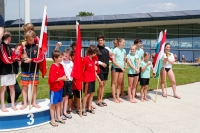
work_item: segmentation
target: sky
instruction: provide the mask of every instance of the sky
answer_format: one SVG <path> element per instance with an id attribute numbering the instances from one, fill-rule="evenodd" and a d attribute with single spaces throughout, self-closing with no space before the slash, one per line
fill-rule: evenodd
<path id="1" fill-rule="evenodd" d="M 75 16 L 81 11 L 91 12 L 95 15 L 107 15 L 118 14 L 139 13 L 153 12 L 166 11 L 171 11 L 192 10 L 200 10 L 200 0 L 146 0 L 30 0 L 31 2 L 31 19 L 33 19 L 42 18 L 44 5 L 46 4 L 47 6 L 47 10 L 48 16 L 49 18 L 64 17 L 73 17 Z M 21 18 L 24 19 L 24 0 L 4 0 L 5 2 L 5 20 L 13 20 Z"/>

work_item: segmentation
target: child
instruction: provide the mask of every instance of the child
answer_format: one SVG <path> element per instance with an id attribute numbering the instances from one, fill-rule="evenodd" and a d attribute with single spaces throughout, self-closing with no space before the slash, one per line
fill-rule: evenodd
<path id="1" fill-rule="evenodd" d="M 26 33 L 25 37 L 27 41 L 27 43 L 25 46 L 21 47 L 20 52 L 21 56 L 23 60 L 22 59 L 21 69 L 22 73 L 21 74 L 21 80 L 20 82 L 22 86 L 23 104 L 23 106 L 19 109 L 24 110 L 27 106 L 28 90 L 28 86 L 29 84 L 33 84 L 34 75 L 36 64 L 38 64 L 37 68 L 36 73 L 34 84 L 32 102 L 32 106 L 37 107 L 35 108 L 40 108 L 40 106 L 36 104 L 36 100 L 37 88 L 39 81 L 39 65 L 38 63 L 42 62 L 44 59 L 44 53 L 41 51 L 38 51 L 38 46 L 39 45 L 34 42 L 36 35 L 34 31 L 30 30 Z M 39 56 L 38 53 L 39 52 Z M 37 56 L 38 54 L 38 57 Z"/>
<path id="2" fill-rule="evenodd" d="M 16 83 L 16 79 L 14 71 L 13 62 L 19 59 L 17 57 L 16 55 L 9 46 L 9 44 L 11 41 L 11 36 L 10 32 L 5 32 L 2 38 L 2 41 L 0 45 L 1 52 L 0 53 L 0 76 L 1 88 L 0 92 L 1 102 L 2 106 L 1 107 L 2 112 L 8 112 L 8 111 L 5 106 L 4 101 L 4 96 L 6 89 L 7 86 L 9 86 L 10 90 L 11 102 L 11 106 L 14 111 L 18 110 L 17 109 L 14 104 L 15 100 L 15 95 L 14 84 Z"/>
<path id="3" fill-rule="evenodd" d="M 82 114 L 83 116 L 87 116 L 86 109 L 85 110 L 87 101 L 88 101 L 87 110 L 87 112 L 89 112 L 93 114 L 95 114 L 95 112 L 92 108 L 92 105 L 93 95 L 95 91 L 95 83 L 96 77 L 97 77 L 99 81 L 100 81 L 100 80 L 95 71 L 95 62 L 92 58 L 95 56 L 98 51 L 97 47 L 93 45 L 89 45 L 91 46 L 87 49 L 87 55 L 84 57 L 83 62 L 83 74 L 84 88 L 84 92 L 83 105 L 82 110 L 83 108 Z"/>
<path id="4" fill-rule="evenodd" d="M 16 84 L 14 85 L 15 93 L 15 100 L 16 102 L 21 93 L 21 90 L 19 85 L 16 79 Z M 14 71 L 15 74 L 18 74 L 19 70 L 20 63 L 21 62 L 17 61 L 13 63 Z M 22 44 L 21 43 L 17 43 L 15 47 L 15 50 L 14 51 L 16 55 L 18 55 Z M 7 85 L 7 90 L 6 90 L 8 94 L 7 102 L 10 103 L 11 103 L 10 91 L 8 86 Z"/>
<path id="5" fill-rule="evenodd" d="M 63 59 L 61 63 L 62 64 L 64 68 L 65 74 L 68 80 L 64 82 L 63 96 L 63 102 L 62 100 L 63 109 L 62 111 L 62 107 L 61 110 L 61 114 L 63 114 L 61 117 L 62 119 L 66 119 L 67 118 L 71 119 L 73 117 L 69 114 L 67 114 L 67 109 L 68 101 L 69 97 L 72 97 L 73 96 L 72 83 L 73 78 L 70 76 L 72 71 L 73 66 L 73 62 L 70 60 L 70 56 L 71 52 L 69 49 L 66 49 L 63 53 Z M 63 111 L 63 113 L 62 112 Z"/>
<path id="6" fill-rule="evenodd" d="M 66 101 L 64 102 L 68 103 L 68 110 L 66 111 L 67 107 L 66 105 L 66 109 L 64 106 L 64 115 L 60 117 L 63 119 L 64 119 L 68 118 L 71 119 L 72 117 L 71 115 L 67 115 L 70 114 L 71 113 L 72 107 L 72 100 L 73 94 L 72 85 L 69 86 L 71 86 L 70 93 L 71 93 L 69 97 L 69 94 L 65 99 L 64 97 L 63 102 Z M 71 60 L 71 51 L 68 49 L 67 49 L 63 52 L 64 56 L 63 54 L 63 60 L 65 60 L 68 65 L 68 62 L 70 66 L 72 63 L 71 69 L 72 69 L 73 65 L 73 62 L 69 60 Z M 60 46 L 62 46 L 62 42 L 57 42 L 55 49 L 55 50 L 59 50 Z M 63 63 L 65 61 L 62 61 L 62 66 L 63 65 L 65 70 L 67 70 L 64 72 L 67 72 L 69 68 L 66 68 L 64 64 Z M 70 81 L 72 82 L 73 80 L 72 76 Z M 72 70 L 71 71 L 70 69 L 70 74 L 67 75 L 70 76 Z M 65 86 L 67 85 L 65 81 Z M 61 114 L 63 114 L 62 112 L 61 110 Z M 66 94 L 64 93 L 63 93 L 64 95 Z M 64 103 L 61 104 L 64 105 Z M 65 113 L 67 112 L 67 114 Z"/>
<path id="7" fill-rule="evenodd" d="M 140 47 L 142 47 L 142 40 L 141 40 L 137 38 L 137 39 L 134 40 L 134 44 L 137 46 L 136 50 L 136 54 L 139 56 L 139 60 L 142 61 L 143 59 L 144 54 L 144 50 Z M 137 93 L 137 90 L 138 84 L 137 82 L 136 88 L 135 95 L 136 98 L 140 98 L 139 97 L 136 93 Z M 140 77 L 141 73 L 140 73 L 139 73 L 139 77 L 138 82 L 139 82 L 140 81 Z M 140 72 L 141 72 L 141 69 L 140 67 Z"/>
<path id="8" fill-rule="evenodd" d="M 24 34 L 25 36 L 27 32 L 31 30 L 34 31 L 34 25 L 32 23 L 28 23 L 22 26 L 22 27 L 24 31 Z M 37 44 L 39 44 L 39 37 L 37 35 L 34 39 L 34 42 Z M 26 41 L 25 43 L 22 44 L 25 45 Z"/>
<path id="9" fill-rule="evenodd" d="M 53 126 L 58 126 L 56 122 L 58 122 L 64 124 L 65 124 L 65 121 L 62 120 L 60 116 L 61 116 L 60 113 L 61 108 L 62 96 L 63 91 L 64 83 L 63 81 L 67 81 L 68 79 L 65 74 L 63 66 L 61 63 L 62 61 L 62 53 L 58 50 L 54 50 L 52 53 L 52 58 L 54 61 L 55 62 L 51 65 L 49 73 L 48 83 L 50 87 L 50 112 L 51 120 L 50 124 Z M 55 120 L 54 115 L 55 117 L 55 112 L 56 110 L 57 120 Z"/>
<path id="10" fill-rule="evenodd" d="M 129 66 L 128 75 L 128 91 L 129 101 L 133 103 L 137 103 L 136 99 L 135 101 L 135 96 L 136 86 L 138 82 L 139 75 L 140 69 L 139 71 L 140 65 L 139 56 L 135 53 L 136 51 L 136 47 L 137 49 L 136 45 L 132 44 L 134 45 L 131 45 L 130 50 L 130 52 L 127 56 L 127 62 Z"/>
<path id="11" fill-rule="evenodd" d="M 121 38 L 118 38 L 117 41 L 118 45 L 113 51 L 113 71 L 112 69 L 113 74 L 112 79 L 113 77 L 112 84 L 112 89 L 113 101 L 117 103 L 122 102 L 122 101 L 119 97 L 121 89 L 121 88 L 123 81 L 125 69 L 126 53 L 126 52 L 123 48 L 125 44 L 125 40 Z M 115 89 L 117 85 L 117 98 L 115 95 Z"/>
<path id="12" fill-rule="evenodd" d="M 149 61 L 150 55 L 148 52 L 145 52 L 144 55 L 144 59 L 141 63 L 141 76 L 140 83 L 141 87 L 140 94 L 140 98 L 141 102 L 144 102 L 144 100 L 149 101 L 146 96 L 147 95 L 147 91 L 149 83 L 150 77 L 150 72 L 152 68 L 153 70 L 152 63 Z"/>

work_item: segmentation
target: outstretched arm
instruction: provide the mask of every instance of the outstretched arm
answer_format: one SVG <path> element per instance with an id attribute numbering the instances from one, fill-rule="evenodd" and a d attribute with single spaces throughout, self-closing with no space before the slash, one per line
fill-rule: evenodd
<path id="1" fill-rule="evenodd" d="M 59 49 L 62 44 L 63 43 L 59 42 L 56 44 L 55 50 L 59 50 Z"/>

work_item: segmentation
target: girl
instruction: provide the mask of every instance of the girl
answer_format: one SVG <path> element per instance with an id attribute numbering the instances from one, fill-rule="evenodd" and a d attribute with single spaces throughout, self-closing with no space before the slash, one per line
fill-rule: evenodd
<path id="1" fill-rule="evenodd" d="M 135 96 L 136 86 L 138 82 L 139 75 L 139 71 L 140 65 L 139 57 L 136 53 L 135 55 L 136 49 L 137 48 L 136 45 L 132 44 L 130 48 L 130 52 L 127 56 L 127 62 L 129 66 L 128 75 L 128 91 L 129 101 L 133 103 L 137 103 L 136 99 L 135 101 Z"/>
<path id="2" fill-rule="evenodd" d="M 165 74 L 167 74 L 167 75 L 170 80 L 172 84 L 173 94 L 174 92 L 174 97 L 180 99 L 180 98 L 176 93 L 176 82 L 174 73 L 172 69 L 172 66 L 174 63 L 175 62 L 173 54 L 169 52 L 170 50 L 170 44 L 168 43 L 166 43 L 165 46 L 163 60 L 163 68 L 161 70 L 161 80 L 162 96 L 165 97 L 166 97 L 166 95 L 164 91 L 164 85 L 166 78 Z"/>
<path id="3" fill-rule="evenodd" d="M 140 86 L 141 84 L 140 96 L 141 102 L 144 102 L 144 100 L 149 101 L 146 96 L 147 95 L 147 91 L 149 83 L 150 77 L 150 70 L 153 69 L 152 64 L 149 60 L 150 54 L 147 52 L 145 52 L 144 55 L 144 59 L 141 63 L 141 73 Z"/>
<path id="4" fill-rule="evenodd" d="M 93 95 L 95 91 L 95 84 L 96 76 L 100 82 L 101 81 L 97 75 L 95 71 L 95 62 L 92 58 L 96 56 L 96 54 L 98 51 L 97 47 L 93 45 L 89 45 L 91 46 L 87 49 L 87 56 L 84 57 L 83 62 L 83 74 L 84 88 L 84 92 L 83 105 L 82 109 L 83 109 L 82 115 L 84 116 L 88 116 L 87 115 L 85 107 L 86 109 L 86 103 L 88 103 L 87 107 L 87 109 L 88 107 L 87 112 L 89 112 L 93 114 L 95 114 L 95 112 L 92 108 L 92 105 Z"/>
<path id="5" fill-rule="evenodd" d="M 117 41 L 118 46 L 113 50 L 113 71 L 112 69 L 113 74 L 112 79 L 113 77 L 112 84 L 112 89 L 113 101 L 117 103 L 122 102 L 122 101 L 119 97 L 121 89 L 121 86 L 123 81 L 125 69 L 126 52 L 123 48 L 125 44 L 125 40 L 121 38 L 118 38 Z M 117 84 L 117 96 L 115 96 L 115 90 Z"/>
<path id="6" fill-rule="evenodd" d="M 17 109 L 14 104 L 15 102 L 15 92 L 14 85 L 16 82 L 16 78 L 15 76 L 13 63 L 18 59 L 16 55 L 9 46 L 9 44 L 11 41 L 11 36 L 10 32 L 5 32 L 3 35 L 1 44 L 0 45 L 0 51 L 1 49 L 0 56 L 0 77 L 1 87 L 0 94 L 2 106 L 1 107 L 2 112 L 8 112 L 8 111 L 5 106 L 4 101 L 4 96 L 6 89 L 7 86 L 9 86 L 11 99 L 11 106 L 14 111 L 18 110 Z"/>

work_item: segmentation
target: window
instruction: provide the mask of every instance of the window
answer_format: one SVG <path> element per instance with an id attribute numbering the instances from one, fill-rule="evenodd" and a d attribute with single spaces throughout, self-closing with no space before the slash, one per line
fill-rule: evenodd
<path id="1" fill-rule="evenodd" d="M 183 54 L 186 60 L 186 62 L 190 62 L 194 61 L 193 55 L 193 51 L 180 51 L 180 55 L 179 56 L 181 62 L 182 60 L 182 56 Z"/>
<path id="2" fill-rule="evenodd" d="M 192 49 L 193 48 L 192 43 L 192 25 L 179 25 L 179 48 L 182 49 Z"/>

